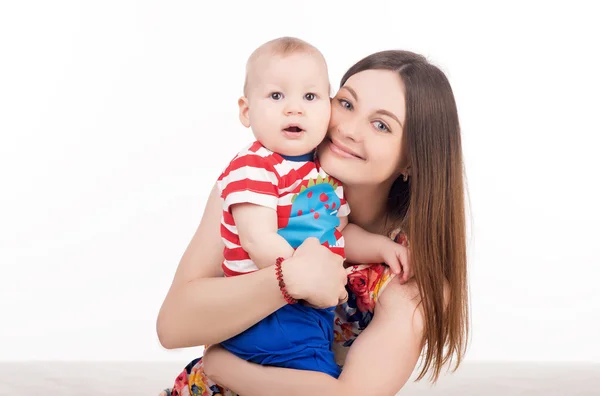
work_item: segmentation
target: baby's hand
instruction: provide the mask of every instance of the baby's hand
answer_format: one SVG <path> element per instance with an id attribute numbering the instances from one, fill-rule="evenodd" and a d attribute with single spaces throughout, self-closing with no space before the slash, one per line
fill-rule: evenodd
<path id="1" fill-rule="evenodd" d="M 388 238 L 384 238 L 385 240 L 382 239 L 380 247 L 380 254 L 382 261 L 388 265 L 395 274 L 399 275 L 400 281 L 403 284 L 407 282 L 413 275 L 409 260 L 409 253 L 407 247 L 395 242 Z"/>

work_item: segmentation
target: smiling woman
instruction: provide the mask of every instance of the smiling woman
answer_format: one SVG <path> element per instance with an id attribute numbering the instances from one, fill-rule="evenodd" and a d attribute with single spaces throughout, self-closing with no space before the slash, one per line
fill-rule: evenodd
<path id="1" fill-rule="evenodd" d="M 403 83 L 396 72 L 388 70 L 365 70 L 347 78 L 332 101 L 332 112 L 327 140 L 320 147 L 318 152 L 322 166 L 334 175 L 342 172 L 352 178 L 344 183 L 368 185 L 393 181 L 400 175 L 400 171 L 407 168 L 408 160 L 407 156 L 397 154 L 401 147 L 404 134 L 402 123 L 406 116 L 406 109 Z M 347 161 L 330 160 L 333 155 Z"/>

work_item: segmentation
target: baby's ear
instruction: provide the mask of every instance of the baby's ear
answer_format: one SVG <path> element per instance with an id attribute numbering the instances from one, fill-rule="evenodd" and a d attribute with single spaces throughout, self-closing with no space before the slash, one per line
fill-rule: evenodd
<path id="1" fill-rule="evenodd" d="M 250 126 L 249 109 L 248 101 L 247 97 L 243 96 L 238 100 L 239 112 L 239 116 L 240 122 L 247 128 L 251 127 Z"/>

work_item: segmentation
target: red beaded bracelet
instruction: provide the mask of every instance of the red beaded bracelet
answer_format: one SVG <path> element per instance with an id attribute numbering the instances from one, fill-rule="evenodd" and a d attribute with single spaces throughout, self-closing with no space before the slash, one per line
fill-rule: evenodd
<path id="1" fill-rule="evenodd" d="M 279 257 L 276 261 L 275 268 L 277 279 L 279 282 L 279 287 L 284 297 L 285 301 L 289 304 L 295 304 L 299 302 L 294 298 L 287 292 L 285 283 L 283 279 L 282 268 L 281 269 L 282 262 L 285 260 L 281 257 Z"/>

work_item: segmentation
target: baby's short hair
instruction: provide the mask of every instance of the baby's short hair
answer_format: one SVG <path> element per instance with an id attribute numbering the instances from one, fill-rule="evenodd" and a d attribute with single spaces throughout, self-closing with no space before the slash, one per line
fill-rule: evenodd
<path id="1" fill-rule="evenodd" d="M 246 64 L 246 71 L 244 85 L 244 95 L 247 96 L 248 76 L 253 63 L 262 56 L 285 56 L 300 53 L 313 54 L 319 56 L 325 62 L 324 58 L 320 51 L 315 47 L 307 42 L 294 37 L 285 36 L 266 42 L 253 51 Z"/>

